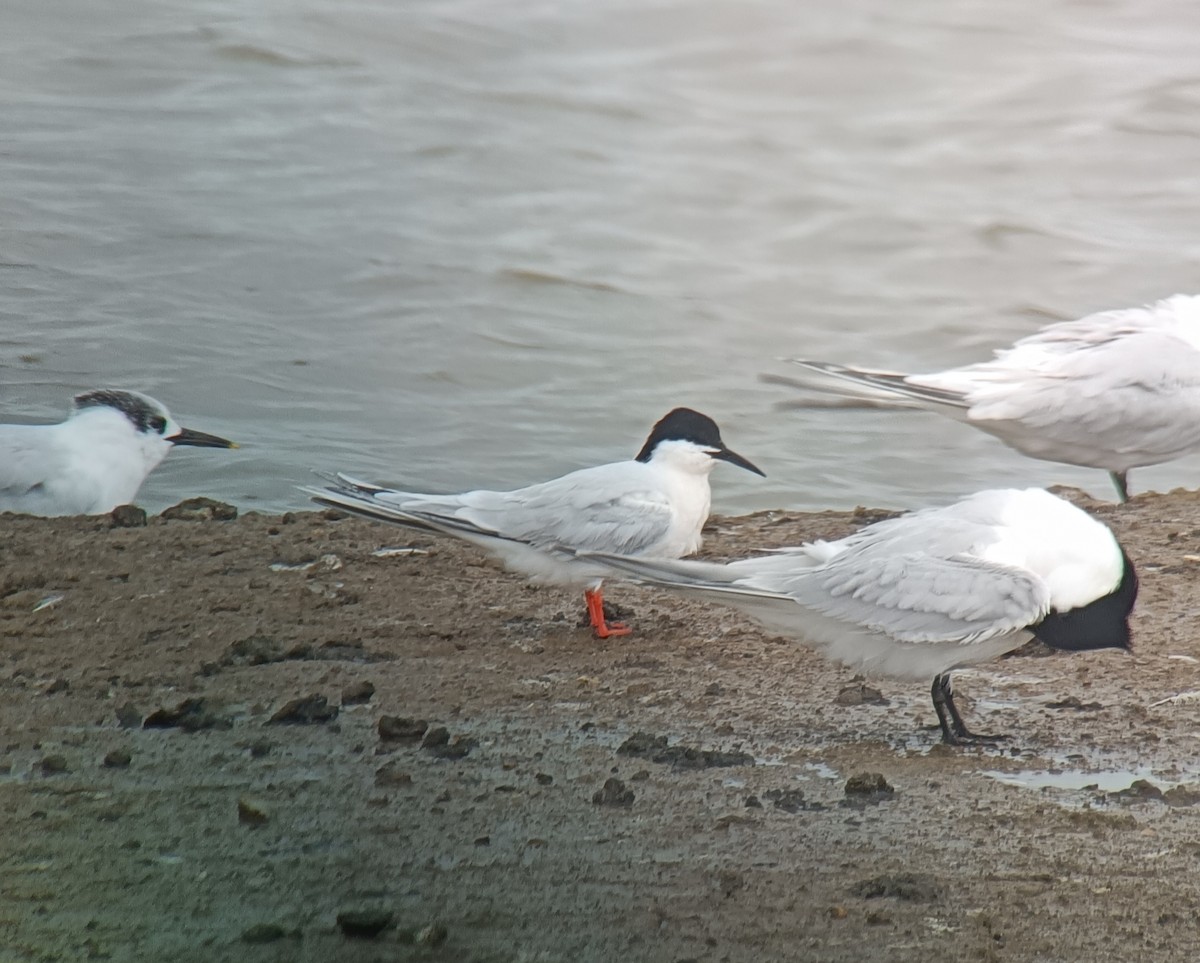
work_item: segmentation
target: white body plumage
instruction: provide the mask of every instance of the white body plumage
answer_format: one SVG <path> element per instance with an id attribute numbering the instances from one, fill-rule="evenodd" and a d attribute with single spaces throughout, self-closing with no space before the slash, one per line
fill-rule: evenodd
<path id="1" fill-rule="evenodd" d="M 935 680 L 935 688 L 954 669 L 991 660 L 1037 636 L 1053 646 L 1070 650 L 1129 646 L 1127 619 L 1136 597 L 1137 581 L 1134 569 L 1109 528 L 1076 507 L 1040 489 L 983 491 L 943 508 L 928 509 L 878 523 L 838 541 L 813 543 L 729 563 L 606 556 L 590 557 L 639 582 L 685 592 L 744 611 L 773 630 L 793 638 L 860 672 L 911 680 Z"/>
<path id="2" fill-rule="evenodd" d="M 761 474 L 755 466 L 726 447 L 713 420 L 689 409 L 676 409 L 657 422 L 637 458 L 579 470 L 555 479 L 512 491 L 477 490 L 455 495 L 422 494 L 383 488 L 338 474 L 329 488 L 303 488 L 317 502 L 376 520 L 453 536 L 478 545 L 501 559 L 506 566 L 537 581 L 589 588 L 589 604 L 607 569 L 560 549 L 637 556 L 677 557 L 695 552 L 701 546 L 701 530 L 709 514 L 711 499 L 709 475 L 719 459 Z M 602 635 L 609 631 L 593 611 L 593 624 Z"/>
<path id="3" fill-rule="evenodd" d="M 930 374 L 908 374 L 794 359 L 808 374 L 801 378 L 767 378 L 797 387 L 831 392 L 885 407 L 915 408 L 937 412 L 992 434 L 1016 450 L 1039 459 L 1108 470 L 1123 501 L 1127 494 L 1124 477 L 1130 469 L 1165 462 L 1200 450 L 1200 296 L 1177 295 L 1144 307 L 1100 312 L 1081 319 L 1053 324 L 1001 351 L 991 360 Z"/>
<path id="4" fill-rule="evenodd" d="M 223 438 L 179 427 L 162 404 L 137 392 L 99 389 L 76 396 L 74 410 L 65 422 L 48 425 L 0 425 L 0 510 L 44 516 L 104 513 L 133 500 L 145 479 L 175 445 L 228 448 L 237 446 Z"/>

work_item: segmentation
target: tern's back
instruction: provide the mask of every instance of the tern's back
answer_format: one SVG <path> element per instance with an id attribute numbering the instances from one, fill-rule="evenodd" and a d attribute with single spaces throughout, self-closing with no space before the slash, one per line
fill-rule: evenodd
<path id="1" fill-rule="evenodd" d="M 400 492 L 379 494 L 376 500 L 394 508 L 470 523 L 480 529 L 538 547 L 563 546 L 582 551 L 601 551 L 629 554 L 653 553 L 674 556 L 689 554 L 699 548 L 699 531 L 709 511 L 711 494 L 706 476 L 683 476 L 657 465 L 629 460 L 579 470 L 555 479 L 512 491 L 477 490 L 457 495 L 442 496 Z"/>

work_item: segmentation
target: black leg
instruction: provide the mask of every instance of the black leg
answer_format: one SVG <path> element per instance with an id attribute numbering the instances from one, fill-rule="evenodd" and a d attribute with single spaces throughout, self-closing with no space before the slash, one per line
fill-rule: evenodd
<path id="1" fill-rule="evenodd" d="M 1127 473 L 1123 471 L 1119 472 L 1110 472 L 1110 477 L 1117 491 L 1119 500 L 1122 503 L 1127 502 L 1129 497 L 1127 485 Z"/>
<path id="2" fill-rule="evenodd" d="M 972 733 L 966 726 L 954 703 L 949 672 L 935 677 L 931 689 L 932 701 L 939 720 L 943 742 L 950 745 L 962 745 L 977 742 L 994 742 L 1004 739 L 1003 735 L 983 735 Z"/>

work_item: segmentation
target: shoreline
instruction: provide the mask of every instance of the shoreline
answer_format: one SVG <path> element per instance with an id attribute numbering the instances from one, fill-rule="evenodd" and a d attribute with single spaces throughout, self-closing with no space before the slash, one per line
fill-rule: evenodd
<path id="1" fill-rule="evenodd" d="M 40 519 L 6 516 L 0 583 L 3 842 L 0 846 L 0 945 L 16 959 L 239 960 L 886 960 L 1196 958 L 1194 859 L 1200 819 L 1200 764 L 1194 756 L 1200 699 L 1165 700 L 1200 689 L 1200 641 L 1192 623 L 1200 605 L 1200 493 L 1137 495 L 1126 507 L 1073 497 L 1115 529 L 1141 574 L 1132 653 L 1041 654 L 1036 647 L 954 676 L 968 721 L 1011 736 L 994 750 L 940 747 L 926 687 L 871 679 L 882 705 L 843 669 L 727 610 L 613 582 L 605 595 L 629 614 L 634 634 L 600 641 L 578 626 L 583 601 L 569 590 L 531 585 L 467 545 L 317 511 L 192 521 L 151 518 L 147 527 L 113 528 L 108 518 Z M 710 519 L 703 556 L 721 557 L 848 532 L 886 512 L 763 513 Z M 378 936 L 346 936 L 337 917 L 351 911 L 393 914 Z M 851 778 L 876 773 L 894 790 L 846 793 Z"/>

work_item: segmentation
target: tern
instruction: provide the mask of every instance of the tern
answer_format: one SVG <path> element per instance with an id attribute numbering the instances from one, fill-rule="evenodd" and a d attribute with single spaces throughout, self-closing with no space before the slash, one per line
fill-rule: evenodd
<path id="1" fill-rule="evenodd" d="M 929 374 L 907 374 L 791 358 L 807 372 L 800 377 L 763 376 L 768 381 L 834 393 L 883 406 L 931 410 L 990 433 L 1014 449 L 1039 459 L 1107 470 L 1122 502 L 1128 500 L 1128 470 L 1157 464 L 1200 451 L 1200 296 L 1177 295 L 1143 307 L 1100 312 L 1080 319 L 1052 324 L 1004 349 L 991 360 Z"/>
<path id="2" fill-rule="evenodd" d="M 950 681 L 951 670 L 990 661 L 1036 637 L 1053 648 L 1072 651 L 1130 647 L 1129 618 L 1139 587 L 1134 566 L 1108 527 L 1066 501 L 1040 489 L 981 491 L 946 507 L 926 509 L 869 526 L 841 540 L 815 542 L 729 563 L 590 555 L 584 557 L 634 581 L 687 593 L 746 612 L 764 625 L 858 671 L 906 680 L 933 680 L 931 694 L 944 742 L 953 744 L 998 738 L 971 733 L 955 706 Z"/>
<path id="3" fill-rule="evenodd" d="M 0 424 L 0 511 L 43 516 L 102 514 L 133 500 L 147 476 L 175 446 L 237 448 L 237 444 L 217 436 L 180 427 L 161 403 L 136 391 L 101 389 L 75 395 L 72 413 L 63 423 L 46 425 Z"/>
<path id="4" fill-rule="evenodd" d="M 605 621 L 601 584 L 606 568 L 576 559 L 563 549 L 635 556 L 648 555 L 675 558 L 698 551 L 711 503 L 709 475 L 717 461 L 724 461 L 763 476 L 763 471 L 726 446 L 713 419 L 689 408 L 676 408 L 656 423 L 635 459 L 578 470 L 558 478 L 512 491 L 480 490 L 448 495 L 422 494 L 379 487 L 340 474 L 331 479 L 335 484 L 324 488 L 303 488 L 316 502 L 372 519 L 459 538 L 486 549 L 510 568 L 538 581 L 584 587 L 590 625 L 600 638 L 629 634 L 629 626 Z"/>

